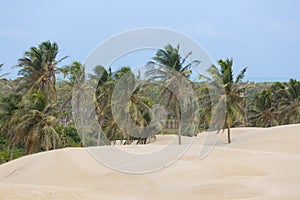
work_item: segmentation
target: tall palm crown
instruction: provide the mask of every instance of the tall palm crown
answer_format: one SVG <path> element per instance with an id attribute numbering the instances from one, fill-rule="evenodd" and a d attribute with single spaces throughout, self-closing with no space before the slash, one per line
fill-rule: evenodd
<path id="1" fill-rule="evenodd" d="M 49 95 L 51 93 L 56 99 L 57 97 L 55 85 L 56 85 L 56 75 L 60 70 L 57 65 L 60 62 L 66 58 L 67 56 L 57 60 L 57 56 L 59 52 L 58 45 L 55 43 L 51 43 L 50 40 L 42 43 L 36 47 L 31 47 L 30 50 L 25 52 L 24 57 L 19 59 L 17 66 L 21 68 L 17 74 L 23 76 L 19 79 L 20 83 L 20 90 L 24 90 L 27 91 L 31 90 L 42 91 L 47 91 Z"/>
<path id="2" fill-rule="evenodd" d="M 150 63 L 154 63 L 167 67 L 169 67 L 175 70 L 176 71 L 181 73 L 186 76 L 189 76 L 191 73 L 190 69 L 193 63 L 188 63 L 186 62 L 192 53 L 190 51 L 183 59 L 179 53 L 179 45 L 175 48 L 169 44 L 170 45 L 165 46 L 164 49 L 159 49 L 157 52 L 155 57 L 153 57 L 153 61 L 148 62 Z"/>

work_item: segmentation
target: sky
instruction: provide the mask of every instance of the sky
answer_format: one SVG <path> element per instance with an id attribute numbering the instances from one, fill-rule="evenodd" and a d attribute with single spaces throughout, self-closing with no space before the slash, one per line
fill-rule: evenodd
<path id="1" fill-rule="evenodd" d="M 20 0 L 8 1 L 0 0 L 0 63 L 4 63 L 4 68 L 0 73 L 10 72 L 10 77 L 16 77 L 17 68 L 12 68 L 29 48 L 47 40 L 54 41 L 59 44 L 60 52 L 58 57 L 71 56 L 60 65 L 66 65 L 76 60 L 82 62 L 97 45 L 113 35 L 136 28 L 151 27 L 158 27 L 170 29 L 183 33 L 198 42 L 208 53 L 215 63 L 220 59 L 233 58 L 236 73 L 244 67 L 248 67 L 247 78 L 300 78 L 299 58 L 300 54 L 300 1 L 282 0 L 243 0 L 210 1 L 192 0 L 179 1 L 173 0 L 153 0 L 149 1 L 135 0 L 120 1 L 114 0 L 105 1 L 87 0 L 83 1 L 65 0 L 46 0 L 42 1 L 34 0 Z"/>

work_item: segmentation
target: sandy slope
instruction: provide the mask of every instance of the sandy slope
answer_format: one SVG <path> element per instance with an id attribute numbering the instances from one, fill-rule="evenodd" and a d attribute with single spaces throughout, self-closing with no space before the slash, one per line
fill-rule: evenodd
<path id="1" fill-rule="evenodd" d="M 226 144 L 226 133 L 222 134 L 215 148 L 205 159 L 199 159 L 199 150 L 206 134 L 199 134 L 190 149 L 174 164 L 164 169 L 153 173 L 134 175 L 117 172 L 102 165 L 98 162 L 84 149 L 69 148 L 31 155 L 13 161 L 0 166 L 0 199 L 6 199 L 10 200 L 19 199 L 107 199 L 195 199 L 287 199 L 300 199 L 300 125 L 290 125 L 286 126 L 265 129 L 255 128 L 238 128 L 233 130 L 233 144 Z M 158 142 L 142 147 L 132 147 L 135 149 L 147 152 L 150 150 L 154 151 L 171 140 L 173 136 L 163 136 L 158 138 Z"/>

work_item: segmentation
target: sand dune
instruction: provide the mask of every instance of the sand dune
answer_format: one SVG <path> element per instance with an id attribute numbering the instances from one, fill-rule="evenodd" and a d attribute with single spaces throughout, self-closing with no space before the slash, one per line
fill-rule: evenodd
<path id="1" fill-rule="evenodd" d="M 226 144 L 226 131 L 221 136 L 215 148 L 205 159 L 199 159 L 199 150 L 206 134 L 199 134 L 187 152 L 176 162 L 170 166 L 156 172 L 144 174 L 129 174 L 118 172 L 104 166 L 94 159 L 85 148 L 69 148 L 40 153 L 23 157 L 7 163 L 0 165 L 0 200 L 26 199 L 30 200 L 39 199 L 128 199 L 217 199 L 290 199 L 300 199 L 300 125 L 290 125 L 281 127 L 265 128 L 237 128 L 232 130 L 232 144 Z M 132 151 L 140 151 L 145 152 L 156 151 L 175 137 L 173 136 L 159 136 L 156 143 L 143 146 L 125 147 Z"/>

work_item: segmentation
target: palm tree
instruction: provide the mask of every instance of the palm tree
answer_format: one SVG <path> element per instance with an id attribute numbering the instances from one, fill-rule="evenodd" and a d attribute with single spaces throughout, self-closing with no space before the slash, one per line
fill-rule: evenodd
<path id="1" fill-rule="evenodd" d="M 85 71 L 85 67 L 80 62 L 76 61 L 75 61 L 70 65 L 68 65 L 61 69 L 61 70 L 64 74 L 64 78 L 66 78 L 66 79 L 62 81 L 58 90 L 59 91 L 61 95 L 59 100 L 60 100 L 59 112 L 62 116 L 64 110 L 68 107 L 72 106 L 70 105 L 72 100 L 73 92 L 74 91 L 74 96 L 79 98 L 80 94 L 84 96 L 84 88 L 76 88 L 80 90 L 74 90 L 73 90 L 76 84 L 76 83 L 80 83 L 85 81 L 85 77 L 84 75 Z M 84 84 L 80 85 L 84 87 Z"/>
<path id="2" fill-rule="evenodd" d="M 284 89 L 279 92 L 282 97 L 279 102 L 279 108 L 282 115 L 283 113 L 285 123 L 300 123 L 300 81 L 294 80 L 295 79 L 290 79 L 288 83 L 285 83 L 285 89 Z"/>
<path id="3" fill-rule="evenodd" d="M 38 91 L 47 92 L 48 96 L 48 100 L 52 102 L 57 100 L 56 85 L 56 74 L 60 72 L 60 68 L 58 68 L 58 64 L 68 56 L 66 56 L 57 60 L 56 58 L 59 52 L 58 46 L 55 42 L 51 44 L 50 40 L 42 43 L 36 47 L 31 47 L 30 50 L 25 52 L 24 57 L 19 59 L 17 66 L 21 68 L 17 74 L 22 76 L 18 79 L 20 87 L 19 90 L 29 92 L 33 90 Z"/>
<path id="4" fill-rule="evenodd" d="M 163 48 L 165 49 L 159 49 L 156 54 L 152 59 L 152 61 L 148 62 L 147 65 L 149 69 L 146 74 L 152 77 L 153 80 L 162 81 L 165 86 L 162 90 L 160 94 L 161 97 L 167 97 L 167 101 L 165 102 L 166 108 L 170 108 L 172 104 L 172 110 L 174 110 L 176 114 L 177 121 L 178 135 L 178 143 L 181 144 L 180 110 L 180 106 L 177 98 L 175 94 L 169 89 L 170 87 L 175 88 L 180 88 L 180 86 L 182 83 L 182 77 L 186 77 L 188 79 L 192 73 L 191 68 L 192 66 L 200 63 L 200 61 L 194 60 L 196 61 L 187 62 L 189 57 L 191 56 L 192 52 L 190 52 L 183 58 L 179 53 L 179 45 L 176 47 L 174 47 L 169 44 Z M 185 94 L 178 94 L 181 92 L 177 89 L 179 91 L 176 91 L 178 97 Z M 170 69 L 177 73 L 170 74 Z"/>
<path id="5" fill-rule="evenodd" d="M 133 139 L 138 139 L 138 143 L 142 143 L 145 144 L 148 138 L 152 137 L 153 133 L 152 129 L 147 129 L 151 127 L 155 129 L 155 121 L 153 117 L 153 112 L 151 108 L 153 104 L 152 100 L 148 97 L 143 94 L 143 88 L 140 84 L 140 76 L 136 77 L 129 67 L 123 67 L 115 73 L 115 84 L 119 84 L 117 89 L 123 94 L 117 93 L 119 92 L 113 94 L 117 94 L 118 98 L 114 99 L 112 103 L 116 104 L 117 112 L 114 113 L 117 118 L 123 123 L 123 127 L 125 127 L 126 137 L 126 144 L 131 143 Z M 151 126 L 147 127 L 146 126 L 150 125 L 151 118 L 153 118 Z M 136 127 L 143 127 L 143 130 Z M 126 115 L 125 119 L 122 117 Z"/>
<path id="6" fill-rule="evenodd" d="M 102 66 L 97 66 L 93 69 L 93 73 L 88 74 L 89 80 L 94 84 L 92 85 L 97 85 L 95 97 L 95 103 L 96 109 L 95 109 L 97 114 L 99 125 L 98 131 L 97 146 L 101 145 L 101 142 L 105 144 L 107 143 L 102 139 L 101 135 L 103 134 L 104 125 L 107 121 L 108 120 L 111 113 L 111 97 L 114 86 L 113 81 L 113 75 L 110 68 L 109 67 L 108 71 Z M 111 121 L 112 125 L 111 124 L 110 130 L 114 130 L 114 128 L 117 128 L 117 124 L 114 124 L 114 121 Z M 111 139 L 114 137 L 108 137 Z M 107 136 L 109 135 L 108 133 Z"/>
<path id="7" fill-rule="evenodd" d="M 69 91 L 65 102 L 62 106 L 61 111 L 64 107 L 64 106 L 72 100 L 74 103 L 71 105 L 76 106 L 72 109 L 76 112 L 74 112 L 75 121 L 79 119 L 81 131 L 82 146 L 85 146 L 86 128 L 86 120 L 84 115 L 91 111 L 91 108 L 87 107 L 87 99 L 89 98 L 93 98 L 94 94 L 91 94 L 92 88 L 90 84 L 86 79 L 85 72 L 85 66 L 79 62 L 75 61 L 71 65 L 66 67 L 67 71 L 69 75 L 69 81 L 65 83 Z"/>
<path id="8" fill-rule="evenodd" d="M 278 116 L 279 116 L 274 102 L 274 98 L 270 90 L 266 89 L 256 96 L 255 101 L 255 109 L 250 110 L 249 115 L 250 115 L 249 120 L 250 122 L 254 123 L 255 126 L 264 127 L 268 127 L 275 126 L 279 125 Z"/>
<path id="9" fill-rule="evenodd" d="M 94 85 L 97 84 L 95 103 L 98 120 L 100 127 L 98 134 L 98 146 L 100 143 L 100 136 L 104 133 L 110 142 L 120 139 L 122 142 L 124 138 L 126 139 L 124 144 L 130 144 L 137 138 L 139 142 L 144 143 L 150 135 L 143 136 L 134 134 L 132 131 L 130 122 L 132 122 L 139 126 L 146 126 L 150 121 L 149 114 L 151 111 L 152 102 L 150 98 L 143 96 L 141 88 L 135 88 L 139 81 L 132 72 L 130 67 L 123 67 L 112 74 L 110 67 L 107 71 L 103 66 L 96 66 L 93 71 L 95 73 L 89 75 L 89 80 L 93 82 Z M 120 92 L 116 92 L 113 94 L 115 88 L 117 85 Z M 129 98 L 123 99 L 124 96 L 129 97 Z M 112 113 L 113 108 L 116 112 Z M 113 95 L 115 95 L 113 100 L 112 101 Z M 135 92 L 131 94 L 134 89 Z M 129 121 L 130 118 L 133 121 Z"/>
<path id="10" fill-rule="evenodd" d="M 247 68 L 242 69 L 235 79 L 233 71 L 233 59 L 227 59 L 225 60 L 219 60 L 218 63 L 220 65 L 220 69 L 213 65 L 207 70 L 211 77 L 212 78 L 206 78 L 210 81 L 214 81 L 222 84 L 225 91 L 224 95 L 220 96 L 219 98 L 221 102 L 224 101 L 226 102 L 225 115 L 225 120 L 224 124 L 223 129 L 227 128 L 228 136 L 228 143 L 232 143 L 231 142 L 230 128 L 235 124 L 239 122 L 245 123 L 245 109 L 246 103 L 243 95 L 245 91 L 248 86 L 242 83 L 242 79 L 244 78 Z"/>
<path id="11" fill-rule="evenodd" d="M 16 125 L 17 137 L 22 139 L 25 145 L 27 154 L 39 151 L 42 146 L 47 152 L 50 148 L 55 149 L 59 139 L 56 131 L 54 126 L 59 122 L 55 116 L 55 109 L 56 107 L 47 103 L 47 95 L 44 93 L 38 93 L 33 91 L 29 97 L 23 101 L 24 107 L 16 112 L 13 120 Z"/>
<path id="12" fill-rule="evenodd" d="M 144 128 L 150 124 L 151 118 L 153 119 L 153 113 L 150 107 L 154 104 L 151 99 L 143 94 L 143 89 L 140 85 L 140 77 L 135 77 L 130 68 L 128 67 L 124 67 L 116 72 L 115 76 L 116 82 L 120 80 L 122 86 L 126 86 L 123 90 L 129 98 L 129 102 L 120 113 L 121 117 L 124 113 L 126 116 L 126 126 L 130 125 L 129 121 L 129 117 L 131 118 L 131 122 L 136 125 Z M 139 143 L 145 144 L 148 138 L 152 137 L 150 129 L 144 130 L 144 132 L 138 131 L 135 129 L 133 136 L 134 137 L 130 137 L 130 134 L 126 132 L 126 144 L 132 143 L 131 139 L 137 139 Z M 126 102 L 122 102 L 123 105 L 126 104 Z M 132 94 L 131 91 L 135 91 Z"/>

